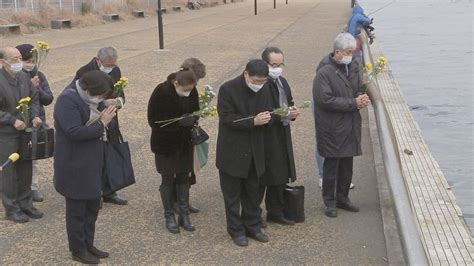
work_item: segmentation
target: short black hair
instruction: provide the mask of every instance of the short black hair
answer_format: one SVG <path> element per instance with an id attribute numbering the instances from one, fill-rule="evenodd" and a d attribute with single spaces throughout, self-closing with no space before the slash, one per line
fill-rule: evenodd
<path id="1" fill-rule="evenodd" d="M 282 54 L 283 56 L 283 53 L 279 48 L 275 47 L 267 47 L 262 53 L 262 60 L 263 60 L 268 63 L 269 63 L 270 59 L 270 57 L 269 59 L 271 53 Z"/>
<path id="2" fill-rule="evenodd" d="M 198 83 L 197 82 L 197 78 L 194 72 L 191 70 L 187 68 L 182 68 L 176 72 L 175 79 L 181 86 L 185 86 Z"/>
<path id="3" fill-rule="evenodd" d="M 250 76 L 255 76 L 266 77 L 268 76 L 269 70 L 268 66 L 266 62 L 260 59 L 251 59 L 247 64 L 245 69 L 249 75 Z"/>
<path id="4" fill-rule="evenodd" d="M 109 93 L 113 90 L 113 86 L 114 86 L 112 78 L 107 74 L 101 71 L 97 70 L 93 70 L 86 73 L 80 78 L 79 83 L 80 87 L 84 90 L 89 92 L 90 95 L 94 96 L 99 95 L 103 95 Z"/>
<path id="5" fill-rule="evenodd" d="M 185 59 L 181 66 L 181 68 L 187 68 L 192 70 L 195 74 L 198 79 L 204 78 L 206 75 L 206 68 L 205 66 L 199 59 L 195 58 L 187 58 L 189 59 Z"/>

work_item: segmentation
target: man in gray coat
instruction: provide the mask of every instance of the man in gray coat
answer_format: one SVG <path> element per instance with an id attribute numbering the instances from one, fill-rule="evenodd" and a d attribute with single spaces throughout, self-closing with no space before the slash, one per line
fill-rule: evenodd
<path id="1" fill-rule="evenodd" d="M 352 53 L 356 46 L 356 41 L 350 33 L 341 33 L 335 39 L 333 52 L 324 58 L 320 64 L 313 85 L 314 117 L 315 121 L 318 152 L 325 158 L 323 168 L 323 199 L 327 208 L 325 214 L 329 217 L 337 217 L 336 207 L 357 213 L 360 209 L 352 204 L 348 196 L 352 179 L 353 163 L 353 157 L 362 154 L 361 147 L 361 118 L 359 110 L 368 106 L 370 100 L 363 90 L 363 85 L 360 76 L 360 66 L 356 61 L 352 61 Z"/>
<path id="2" fill-rule="evenodd" d="M 39 102 L 37 90 L 32 83 L 29 76 L 22 71 L 23 67 L 21 55 L 17 48 L 10 47 L 6 47 L 0 50 L 0 61 L 3 66 L 0 70 L 0 162 L 5 162 L 11 153 L 18 152 L 20 141 L 20 136 L 25 129 L 30 126 L 37 127 L 43 122 L 39 117 Z M 3 170 L 1 179 L 3 192 L 2 201 L 5 211 L 6 219 L 19 223 L 27 222 L 30 218 L 39 219 L 44 215 L 34 207 L 32 203 L 31 193 L 32 171 L 32 161 L 25 161 L 21 160 Z M 22 121 L 17 108 L 20 99 L 30 97 L 29 106 L 29 117 L 28 121 Z"/>

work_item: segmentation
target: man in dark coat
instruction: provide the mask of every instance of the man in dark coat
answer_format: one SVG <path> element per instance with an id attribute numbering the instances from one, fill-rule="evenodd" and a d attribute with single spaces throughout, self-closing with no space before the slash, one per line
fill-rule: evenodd
<path id="1" fill-rule="evenodd" d="M 264 128 L 271 120 L 269 109 L 269 94 L 268 87 L 264 87 L 268 74 L 268 65 L 262 60 L 252 60 L 247 64 L 243 74 L 223 84 L 220 88 L 218 96 L 219 130 L 217 143 L 216 164 L 219 171 L 221 189 L 224 197 L 227 225 L 227 230 L 236 245 L 241 246 L 248 246 L 247 235 L 261 242 L 268 242 L 268 237 L 261 230 L 261 225 L 258 186 L 258 179 L 265 171 L 264 136 Z M 251 117 L 250 119 L 238 120 Z"/>
<path id="2" fill-rule="evenodd" d="M 16 47 L 20 52 L 22 56 L 23 66 L 23 71 L 27 73 L 30 77 L 33 84 L 37 90 L 39 101 L 39 116 L 44 123 L 46 123 L 46 115 L 44 106 L 48 106 L 52 103 L 54 98 L 52 93 L 47 79 L 44 73 L 38 71 L 35 65 L 35 59 L 33 56 L 32 50 L 34 46 L 30 44 L 21 44 Z M 33 169 L 31 191 L 32 189 L 32 197 L 33 201 L 38 202 L 43 202 L 43 197 L 39 190 L 39 184 L 38 161 L 33 161 Z"/>
<path id="3" fill-rule="evenodd" d="M 359 211 L 359 208 L 352 204 L 348 196 L 352 179 L 353 157 L 362 154 L 361 147 L 361 118 L 359 110 L 368 106 L 370 101 L 368 97 L 363 91 L 363 87 L 360 75 L 360 67 L 356 61 L 352 61 L 352 53 L 356 46 L 356 41 L 350 33 L 341 33 L 336 37 L 334 45 L 334 52 L 324 58 L 314 80 L 313 87 L 314 117 L 315 121 L 318 152 L 324 157 L 323 174 L 323 198 L 326 208 L 325 214 L 329 217 L 337 217 L 336 207 L 355 212 Z"/>
<path id="4" fill-rule="evenodd" d="M 286 218 L 283 213 L 284 203 L 283 193 L 287 182 L 296 180 L 296 174 L 291 135 L 290 122 L 295 119 L 300 114 L 294 103 L 290 87 L 286 79 L 281 76 L 284 64 L 284 56 L 282 51 L 276 47 L 267 47 L 262 54 L 262 59 L 268 64 L 269 70 L 269 77 L 266 86 L 268 86 L 271 96 L 270 101 L 273 109 L 283 107 L 291 107 L 289 115 L 283 117 L 275 115 L 275 122 L 268 127 L 265 134 L 265 149 L 266 169 L 265 173 L 260 179 L 260 196 L 261 202 L 265 196 L 265 203 L 267 211 L 267 221 L 287 225 L 294 225 L 295 222 Z"/>
<path id="5" fill-rule="evenodd" d="M 121 70 L 117 64 L 118 56 L 116 49 L 112 47 L 104 47 L 99 49 L 97 56 L 93 58 L 90 62 L 82 67 L 77 71 L 72 83 L 81 78 L 87 72 L 95 70 L 99 70 L 107 74 L 111 77 L 114 84 L 121 78 Z M 103 178 L 103 191 L 104 196 L 103 198 L 104 202 L 107 202 L 119 205 L 127 205 L 127 200 L 120 196 L 116 193 L 112 191 L 108 182 L 105 176 Z M 119 142 L 121 134 L 119 129 L 118 116 L 114 117 L 114 122 L 117 126 L 114 130 L 108 129 L 107 132 L 107 137 L 108 141 L 115 142 Z M 125 101 L 125 96 L 123 92 L 119 97 L 122 97 Z M 106 98 L 107 99 L 111 97 L 109 94 Z"/>
<path id="6" fill-rule="evenodd" d="M 20 52 L 16 48 L 10 47 L 6 47 L 0 50 L 0 60 L 3 66 L 0 70 L 0 163 L 5 162 L 12 153 L 18 152 L 20 141 L 20 136 L 27 127 L 37 127 L 41 125 L 42 121 L 39 117 L 39 105 L 38 94 L 36 89 L 31 82 L 30 77 L 22 71 L 23 65 Z M 32 203 L 31 193 L 32 171 L 32 161 L 28 161 L 20 160 L 11 166 L 3 169 L 0 180 L 2 183 L 2 202 L 5 209 L 5 219 L 20 223 L 26 222 L 31 218 L 38 219 L 44 215 L 34 207 Z M 17 108 L 20 100 L 28 97 L 31 99 L 28 104 L 29 108 L 28 121 L 23 121 Z"/>
<path id="7" fill-rule="evenodd" d="M 66 198 L 66 226 L 70 251 L 74 260 L 87 264 L 99 264 L 99 258 L 104 258 L 110 255 L 106 252 L 101 251 L 94 247 L 95 223 L 98 215 L 102 190 L 102 181 L 104 162 L 104 154 L 105 146 L 103 142 L 106 127 L 110 126 L 116 111 L 115 106 L 110 106 L 102 112 L 98 111 L 98 104 L 113 86 L 112 80 L 105 73 L 98 71 L 89 71 L 75 85 L 70 84 L 59 96 L 54 109 L 54 116 L 56 133 L 55 138 L 54 171 L 54 184 L 56 191 Z"/>

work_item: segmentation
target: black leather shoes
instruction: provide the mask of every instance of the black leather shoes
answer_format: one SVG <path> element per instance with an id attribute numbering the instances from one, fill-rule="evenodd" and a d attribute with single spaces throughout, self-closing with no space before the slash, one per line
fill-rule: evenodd
<path id="1" fill-rule="evenodd" d="M 248 246 L 248 240 L 246 236 L 235 236 L 237 237 L 233 237 L 232 239 L 235 245 L 236 244 L 238 246 L 243 247 Z"/>
<path id="2" fill-rule="evenodd" d="M 32 190 L 32 198 L 33 202 L 43 202 L 44 199 L 41 193 L 37 190 Z"/>
<path id="3" fill-rule="evenodd" d="M 359 207 L 358 207 L 354 205 L 350 202 L 348 203 L 337 203 L 336 206 L 338 208 L 343 209 L 347 211 L 354 212 L 358 212 L 360 211 Z"/>
<path id="4" fill-rule="evenodd" d="M 326 216 L 333 218 L 337 217 L 337 211 L 335 207 L 327 207 L 325 213 Z"/>
<path id="5" fill-rule="evenodd" d="M 72 253 L 72 259 L 75 261 L 77 261 L 84 264 L 99 264 L 100 262 L 99 258 L 95 256 L 88 251 L 82 251 L 84 252 L 76 253 Z"/>
<path id="6" fill-rule="evenodd" d="M 21 211 L 19 211 L 5 216 L 6 220 L 9 220 L 18 223 L 24 223 L 29 221 L 29 217 L 24 213 Z"/>
<path id="7" fill-rule="evenodd" d="M 43 217 L 43 213 L 35 208 L 36 207 L 32 207 L 28 209 L 22 209 L 23 212 L 29 217 L 33 219 L 39 219 Z"/>
<path id="8" fill-rule="evenodd" d="M 272 223 L 277 223 L 283 225 L 294 225 L 296 221 L 290 220 L 282 216 L 271 216 L 267 215 L 267 222 Z"/>
<path id="9" fill-rule="evenodd" d="M 190 220 L 189 215 L 179 215 L 178 220 L 179 225 L 185 230 L 188 231 L 195 231 L 195 227 L 192 224 Z"/>
<path id="10" fill-rule="evenodd" d="M 119 197 L 121 196 L 115 195 L 114 196 L 108 197 L 103 197 L 103 201 L 105 202 L 114 204 L 119 205 L 127 205 L 128 201 L 126 199 Z"/>
<path id="11" fill-rule="evenodd" d="M 93 246 L 88 249 L 88 250 L 91 254 L 100 259 L 105 258 L 107 258 L 111 255 L 107 252 L 105 252 L 100 250 Z"/>
<path id="12" fill-rule="evenodd" d="M 188 204 L 188 208 L 190 213 L 199 213 L 200 211 L 199 209 L 195 207 L 190 204 Z"/>
<path id="13" fill-rule="evenodd" d="M 262 233 L 262 232 L 258 232 L 254 234 L 249 233 L 247 234 L 249 237 L 254 239 L 260 242 L 268 242 L 269 240 L 268 236 Z"/>
<path id="14" fill-rule="evenodd" d="M 180 230 L 175 218 L 174 213 L 173 215 L 165 216 L 165 223 L 167 230 L 171 233 L 175 234 L 180 233 Z"/>

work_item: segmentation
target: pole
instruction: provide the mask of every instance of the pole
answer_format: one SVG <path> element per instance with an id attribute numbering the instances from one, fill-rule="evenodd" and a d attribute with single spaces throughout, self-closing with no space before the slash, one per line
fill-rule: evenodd
<path id="1" fill-rule="evenodd" d="M 274 0 L 274 9 L 276 9 L 276 0 Z"/>
<path id="2" fill-rule="evenodd" d="M 288 0 L 286 0 L 286 5 L 288 5 Z"/>
<path id="3" fill-rule="evenodd" d="M 159 47 L 160 49 L 164 49 L 164 45 L 163 30 L 162 12 L 161 5 L 161 0 L 158 0 L 158 9 L 157 13 L 158 17 L 158 25 L 159 43 Z"/>
<path id="4" fill-rule="evenodd" d="M 254 14 L 257 15 L 257 0 L 254 0 Z"/>

